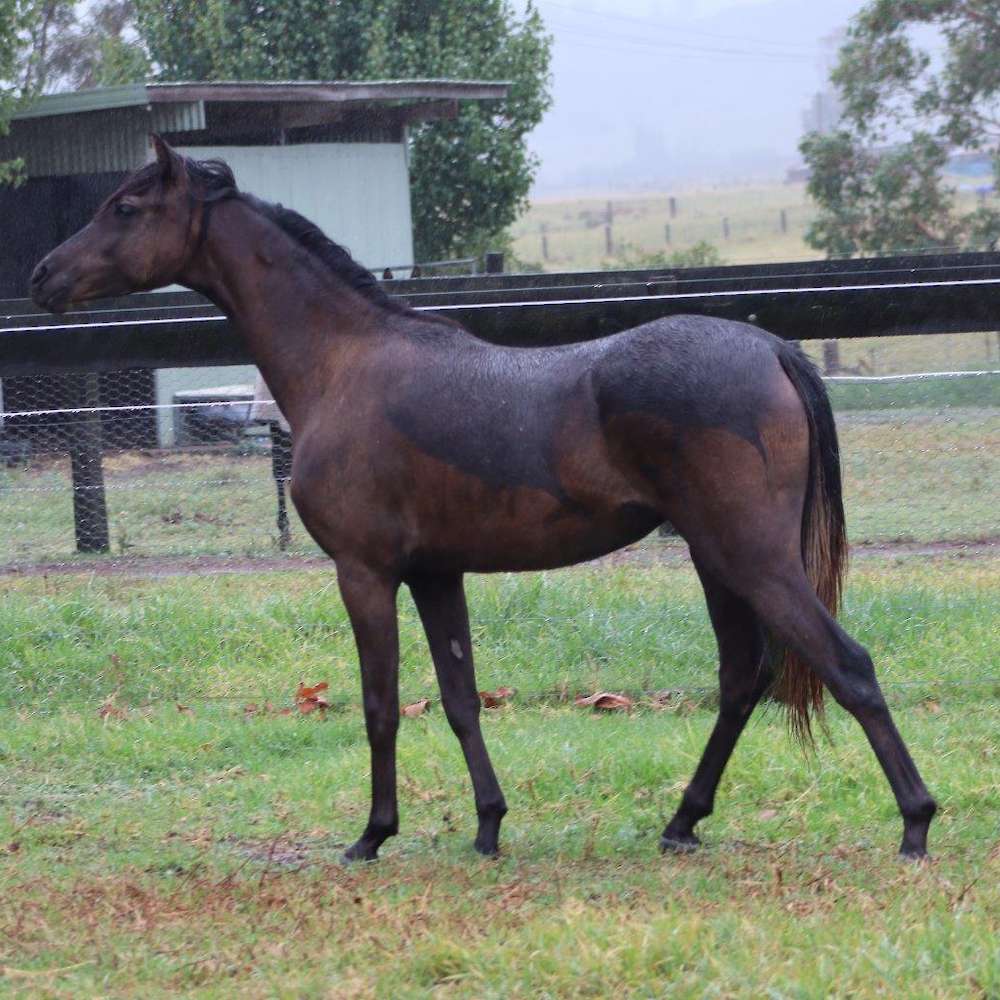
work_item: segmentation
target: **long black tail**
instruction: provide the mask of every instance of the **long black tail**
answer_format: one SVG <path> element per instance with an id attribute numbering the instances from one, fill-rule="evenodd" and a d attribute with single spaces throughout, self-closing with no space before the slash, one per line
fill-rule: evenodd
<path id="1" fill-rule="evenodd" d="M 809 475 L 801 529 L 802 558 L 807 575 L 821 601 L 832 615 L 836 616 L 840 602 L 848 555 L 842 488 L 839 446 L 835 422 L 827 391 L 816 367 L 798 346 L 785 342 L 778 347 L 782 367 L 801 398 L 808 419 L 810 438 Z M 776 673 L 775 696 L 786 705 L 792 730 L 803 742 L 812 743 L 812 717 L 822 718 L 824 709 L 822 682 L 805 663 L 790 651 L 784 650 Z"/>

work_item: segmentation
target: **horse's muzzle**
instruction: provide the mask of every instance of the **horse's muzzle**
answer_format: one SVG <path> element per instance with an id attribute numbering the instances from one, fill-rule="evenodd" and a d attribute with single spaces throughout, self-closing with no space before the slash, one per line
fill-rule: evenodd
<path id="1" fill-rule="evenodd" d="M 42 308 L 56 313 L 64 311 L 69 302 L 72 281 L 61 280 L 55 275 L 48 258 L 44 258 L 34 269 L 30 278 L 30 296 L 35 303 Z"/>

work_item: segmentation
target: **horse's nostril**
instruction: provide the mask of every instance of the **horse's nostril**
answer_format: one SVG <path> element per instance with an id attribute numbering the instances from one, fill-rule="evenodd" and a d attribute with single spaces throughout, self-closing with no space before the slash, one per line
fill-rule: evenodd
<path id="1" fill-rule="evenodd" d="M 45 262 L 41 262 L 35 268 L 31 276 L 31 283 L 35 285 L 39 284 L 45 279 L 49 272 L 49 268 Z"/>

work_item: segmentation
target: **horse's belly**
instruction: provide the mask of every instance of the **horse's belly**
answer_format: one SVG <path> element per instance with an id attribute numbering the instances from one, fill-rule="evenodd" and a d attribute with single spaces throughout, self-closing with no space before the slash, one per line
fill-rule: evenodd
<path id="1" fill-rule="evenodd" d="M 413 558 L 417 567 L 430 571 L 439 568 L 476 572 L 535 570 L 569 565 L 601 556 L 639 540 L 660 524 L 664 518 L 656 510 L 633 499 L 624 498 L 597 506 L 557 500 L 546 494 L 531 496 L 535 491 L 511 491 L 497 503 L 486 503 L 465 511 L 464 517 L 444 516 L 439 523 L 441 530 L 432 522 L 422 524 Z"/>

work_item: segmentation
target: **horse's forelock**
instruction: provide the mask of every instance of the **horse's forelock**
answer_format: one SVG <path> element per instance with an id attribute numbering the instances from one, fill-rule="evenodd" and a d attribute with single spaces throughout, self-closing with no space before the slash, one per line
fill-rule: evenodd
<path id="1" fill-rule="evenodd" d="M 219 159 L 198 160 L 181 156 L 186 172 L 196 190 L 196 195 L 204 200 L 215 200 L 236 195 L 238 190 L 232 170 L 227 163 Z M 114 192 L 102 204 L 102 208 L 126 195 L 141 195 L 164 181 L 164 168 L 160 162 L 154 161 L 131 173 Z"/>

